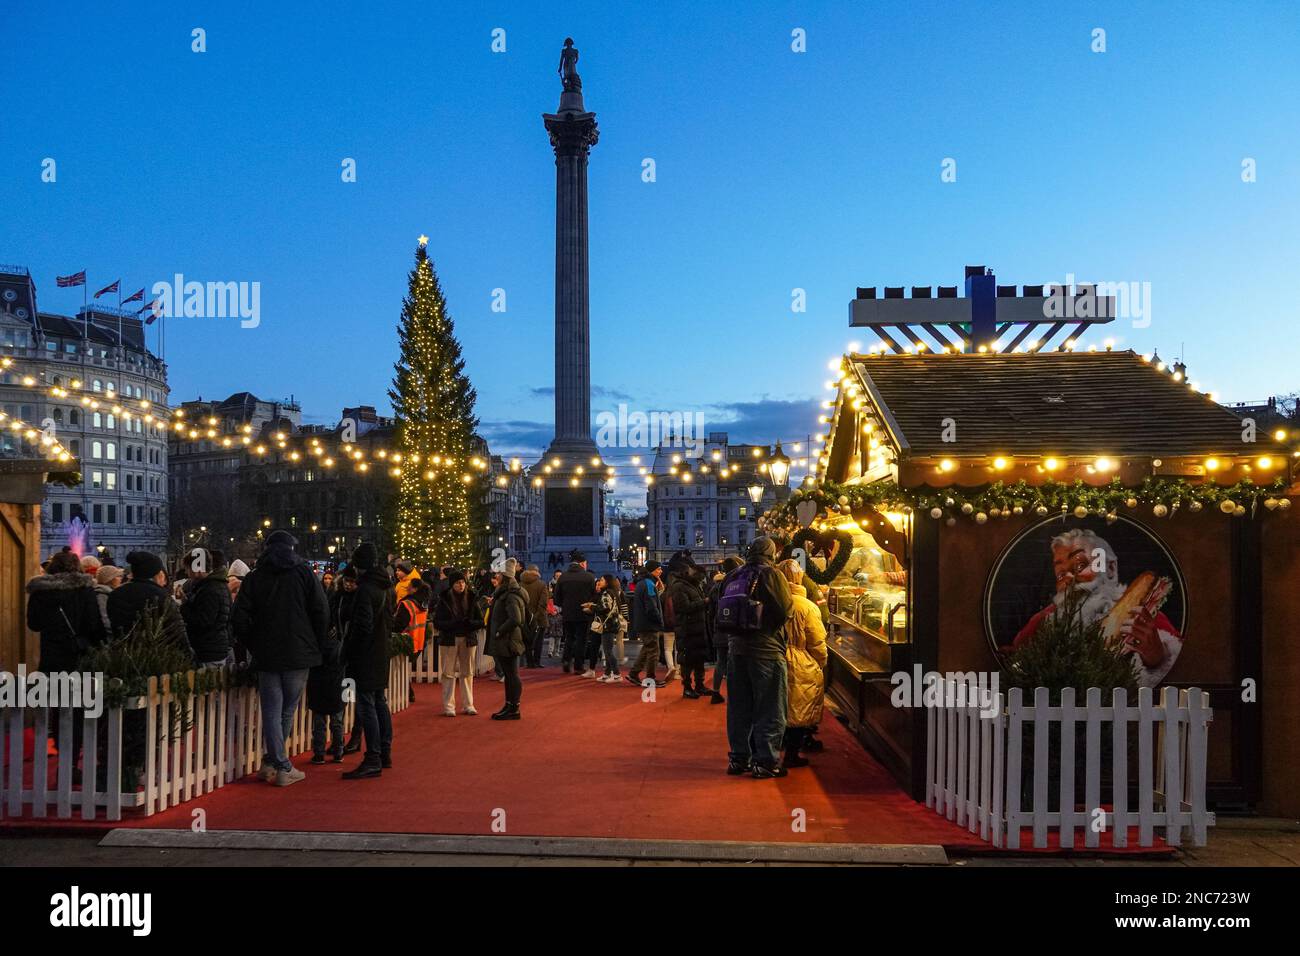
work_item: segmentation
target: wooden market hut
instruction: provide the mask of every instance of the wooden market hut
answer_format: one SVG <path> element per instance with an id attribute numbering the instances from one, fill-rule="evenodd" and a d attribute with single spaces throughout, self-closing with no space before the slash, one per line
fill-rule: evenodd
<path id="1" fill-rule="evenodd" d="M 1184 372 L 1127 351 L 973 351 L 968 337 L 964 351 L 849 354 L 843 358 L 817 483 L 799 490 L 772 520 L 775 530 L 846 528 L 867 538 L 862 571 L 850 577 L 838 546 L 809 533 L 806 546 L 824 551 L 834 610 L 827 692 L 858 737 L 920 800 L 924 785 L 925 713 L 891 706 L 891 674 L 915 668 L 943 673 L 998 670 L 1000 651 L 1019 644 L 1025 631 L 998 638 L 998 594 L 1009 568 L 1020 568 L 1005 590 L 1025 607 L 1054 588 L 1052 536 L 1071 529 L 1133 544 L 1118 554 L 1119 587 L 1151 561 L 1169 579 L 1178 607 L 1165 606 L 1158 638 L 1166 644 L 1152 652 L 1161 686 L 1207 689 L 1214 711 L 1209 750 L 1208 798 L 1222 809 L 1235 806 L 1290 816 L 1300 812 L 1300 719 L 1300 641 L 1300 574 L 1295 435 L 1256 428 L 1187 384 Z M 890 581 L 898 598 L 866 599 L 879 581 Z M 1140 676 L 1148 658 L 1133 657 Z"/>

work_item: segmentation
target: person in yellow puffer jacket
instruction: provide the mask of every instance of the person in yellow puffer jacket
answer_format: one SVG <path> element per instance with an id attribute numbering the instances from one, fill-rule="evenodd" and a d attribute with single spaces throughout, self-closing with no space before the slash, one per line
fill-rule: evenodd
<path id="1" fill-rule="evenodd" d="M 415 569 L 413 563 L 407 559 L 399 559 L 394 564 L 397 580 L 395 588 L 395 606 L 407 597 L 415 582 L 422 580 L 419 571 Z"/>
<path id="2" fill-rule="evenodd" d="M 798 753 L 810 731 L 820 723 L 823 708 L 825 685 L 824 669 L 827 663 L 826 633 L 819 607 L 806 597 L 802 585 L 804 574 L 797 562 L 787 559 L 779 564 L 778 568 L 789 583 L 794 608 L 785 625 L 787 680 L 787 725 L 783 742 L 784 750 L 783 765 L 788 768 L 806 766 L 809 761 Z"/>

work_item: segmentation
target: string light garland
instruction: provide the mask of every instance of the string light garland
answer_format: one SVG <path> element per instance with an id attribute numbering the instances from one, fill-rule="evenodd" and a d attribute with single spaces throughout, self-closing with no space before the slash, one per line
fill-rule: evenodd
<path id="1" fill-rule="evenodd" d="M 902 512 L 954 524 L 960 516 L 983 526 L 988 520 L 1026 515 L 1031 517 L 1070 516 L 1081 519 L 1093 514 L 1114 522 L 1120 513 L 1148 505 L 1154 518 L 1170 517 L 1184 510 L 1195 514 L 1209 507 L 1236 517 L 1255 516 L 1262 505 L 1265 512 L 1286 512 L 1291 506 L 1283 478 L 1262 486 L 1246 478 L 1232 485 L 1194 484 L 1182 479 L 1149 477 L 1137 486 L 1126 486 L 1118 477 L 1104 485 L 1090 485 L 1081 480 L 1070 483 L 1047 481 L 1041 484 L 995 482 L 979 488 L 929 487 L 903 488 L 890 479 L 855 485 L 825 482 L 814 488 L 800 488 L 762 517 L 761 523 L 765 530 L 788 535 L 801 528 L 795 512 L 800 502 L 815 502 L 821 520 L 869 509 Z"/>

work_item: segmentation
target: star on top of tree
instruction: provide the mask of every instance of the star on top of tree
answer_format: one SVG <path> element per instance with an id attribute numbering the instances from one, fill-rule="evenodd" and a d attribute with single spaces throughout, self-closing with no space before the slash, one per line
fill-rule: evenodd
<path id="1" fill-rule="evenodd" d="M 426 247 L 429 240 L 429 236 L 423 234 L 418 237 L 418 242 L 420 247 Z"/>

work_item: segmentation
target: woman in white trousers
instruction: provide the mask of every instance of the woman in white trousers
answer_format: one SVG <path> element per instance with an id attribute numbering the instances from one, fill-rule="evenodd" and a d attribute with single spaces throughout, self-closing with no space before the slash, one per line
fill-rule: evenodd
<path id="1" fill-rule="evenodd" d="M 459 685 L 464 706 L 463 714 L 471 716 L 476 715 L 473 698 L 473 682 L 475 659 L 479 645 L 476 633 L 479 627 L 475 602 L 468 589 L 464 572 L 453 569 L 448 578 L 450 585 L 438 599 L 434 613 L 434 622 L 437 633 L 439 672 L 444 716 L 456 716 L 456 690 Z"/>

